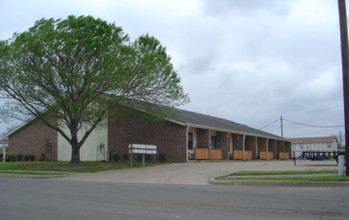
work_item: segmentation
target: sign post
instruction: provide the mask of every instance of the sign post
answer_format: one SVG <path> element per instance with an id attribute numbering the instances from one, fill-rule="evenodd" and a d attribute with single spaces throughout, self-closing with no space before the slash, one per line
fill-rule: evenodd
<path id="1" fill-rule="evenodd" d="M 349 58 L 348 34 L 346 8 L 345 0 L 338 0 L 339 16 L 340 31 L 341 47 L 342 66 L 343 84 L 343 88 L 344 110 L 345 132 L 345 150 L 346 148 L 345 157 L 346 161 L 349 161 Z M 346 163 L 346 176 L 349 176 L 349 163 Z"/>

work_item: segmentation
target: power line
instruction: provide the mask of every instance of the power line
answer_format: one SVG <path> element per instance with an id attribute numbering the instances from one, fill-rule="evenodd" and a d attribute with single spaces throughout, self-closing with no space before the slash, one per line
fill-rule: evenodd
<path id="1" fill-rule="evenodd" d="M 282 119 L 284 120 L 294 124 L 300 125 L 308 127 L 319 128 L 331 128 L 344 127 L 344 125 L 329 125 L 325 126 L 321 125 L 310 125 L 298 122 L 293 121 L 286 119 Z"/>
<path id="2" fill-rule="evenodd" d="M 275 128 L 271 130 L 265 131 L 269 133 L 270 132 L 280 129 L 278 126 L 277 128 Z"/>
<path id="3" fill-rule="evenodd" d="M 283 118 L 283 120 L 294 124 L 303 126 L 307 127 L 320 128 L 333 128 L 344 127 L 344 125 L 311 125 L 298 122 L 293 121 L 288 119 Z M 278 119 L 258 129 L 260 130 L 270 126 L 274 124 L 279 121 L 281 120 L 279 119 Z"/>
<path id="4" fill-rule="evenodd" d="M 270 126 L 275 123 L 279 121 L 281 119 L 278 119 L 274 121 L 267 125 L 260 128 L 258 129 L 260 130 Z"/>
<path id="5" fill-rule="evenodd" d="M 317 133 L 320 131 L 312 131 L 310 132 L 302 132 L 301 134 L 295 135 L 290 136 L 293 138 L 301 137 L 305 137 L 311 134 Z M 320 132 L 328 132 L 332 130 L 330 127 L 329 129 L 320 130 L 322 131 Z"/>

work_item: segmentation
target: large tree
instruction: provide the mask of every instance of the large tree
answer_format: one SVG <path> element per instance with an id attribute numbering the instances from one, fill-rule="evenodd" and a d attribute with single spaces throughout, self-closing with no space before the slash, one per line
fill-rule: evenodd
<path id="1" fill-rule="evenodd" d="M 180 79 L 172 64 L 166 50 L 155 37 L 144 35 L 131 42 L 121 28 L 100 19 L 96 19 L 90 16 L 69 16 L 66 20 L 42 19 L 36 22 L 34 26 L 22 33 L 15 33 L 11 39 L 0 41 L 0 79 L 1 97 L 9 100 L 3 107 L 14 117 L 25 116 L 35 118 L 43 122 L 47 126 L 56 130 L 69 142 L 72 148 L 71 162 L 80 162 L 80 149 L 90 134 L 96 127 L 117 104 L 132 104 L 135 100 L 160 106 L 173 107 L 187 102 L 188 98 L 180 84 Z M 78 137 L 78 132 L 84 131 L 82 138 Z M 87 124 L 88 129 L 82 129 Z"/>

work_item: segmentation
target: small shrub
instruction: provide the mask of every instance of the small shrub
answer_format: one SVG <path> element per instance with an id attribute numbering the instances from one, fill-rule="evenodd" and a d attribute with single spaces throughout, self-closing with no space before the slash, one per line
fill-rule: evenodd
<path id="1" fill-rule="evenodd" d="M 40 159 L 38 160 L 42 161 L 45 161 L 46 157 L 46 153 L 41 153 Z"/>
<path id="2" fill-rule="evenodd" d="M 20 161 L 18 162 L 22 161 L 23 157 L 24 156 L 20 154 L 17 154 L 16 158 L 17 156 L 17 161 Z"/>
<path id="3" fill-rule="evenodd" d="M 159 160 L 157 161 L 164 162 L 166 161 L 166 154 L 165 153 L 161 153 L 159 154 L 157 159 Z"/>
<path id="4" fill-rule="evenodd" d="M 11 158 L 10 161 L 15 162 L 17 158 L 17 157 L 13 155 L 9 157 Z"/>
<path id="5" fill-rule="evenodd" d="M 7 162 L 11 162 L 11 158 L 12 160 L 11 155 L 7 154 L 6 156 L 5 154 L 5 161 Z"/>
<path id="6" fill-rule="evenodd" d="M 27 163 L 30 159 L 31 158 L 27 155 L 26 156 L 25 154 L 24 159 Z"/>
<path id="7" fill-rule="evenodd" d="M 53 146 L 50 142 L 49 139 L 47 139 L 45 145 L 45 153 L 48 154 L 52 153 Z"/>
<path id="8" fill-rule="evenodd" d="M 128 154 L 123 154 L 123 160 L 127 161 L 128 159 Z"/>
<path id="9" fill-rule="evenodd" d="M 138 154 L 137 157 L 137 162 L 142 162 L 142 154 Z"/>
<path id="10" fill-rule="evenodd" d="M 117 162 L 120 160 L 120 155 L 118 154 L 114 154 L 113 156 L 113 160 Z"/>
<path id="11" fill-rule="evenodd" d="M 152 155 L 148 154 L 145 155 L 145 160 L 148 161 L 150 161 L 152 159 Z"/>
<path id="12" fill-rule="evenodd" d="M 31 161 L 35 161 L 35 156 L 33 155 L 29 155 L 30 162 Z"/>

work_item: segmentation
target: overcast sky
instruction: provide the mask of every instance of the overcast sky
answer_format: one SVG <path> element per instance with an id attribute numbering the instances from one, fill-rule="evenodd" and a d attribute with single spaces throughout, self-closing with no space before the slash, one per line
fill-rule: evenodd
<path id="1" fill-rule="evenodd" d="M 179 0 L 68 0 L 0 0 L 0 40 L 9 39 L 14 32 L 22 32 L 33 26 L 35 21 L 44 18 L 65 18 L 69 15 L 90 15 L 101 18 L 122 27 L 133 40 L 140 35 L 148 33 L 159 39 L 172 57 L 172 61 L 182 80 L 182 84 L 192 102 L 179 108 L 224 118 L 256 128 L 261 128 L 275 121 L 275 123 L 262 130 L 280 135 L 280 121 L 276 121 L 282 116 L 289 121 L 284 121 L 284 137 L 292 137 L 338 135 L 340 130 L 344 131 L 344 127 L 330 128 L 311 128 L 295 124 L 290 121 L 311 125 L 325 126 L 330 125 L 344 125 L 342 81 L 338 9 L 337 0 Z M 3 123 L 0 131 L 4 131 L 8 125 Z"/>

